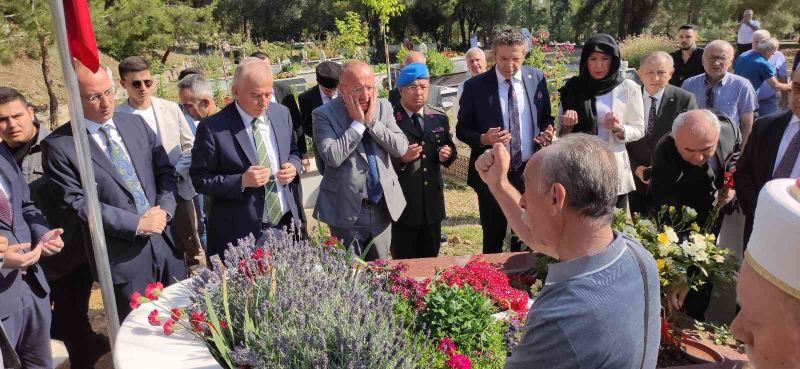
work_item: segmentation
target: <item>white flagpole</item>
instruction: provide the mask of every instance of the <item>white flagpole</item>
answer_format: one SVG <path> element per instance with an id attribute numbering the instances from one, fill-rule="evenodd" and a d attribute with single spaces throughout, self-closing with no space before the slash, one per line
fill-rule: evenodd
<path id="1" fill-rule="evenodd" d="M 76 150 L 79 169 L 88 217 L 88 223 L 91 236 L 98 278 L 100 283 L 111 350 L 113 352 L 117 333 L 120 327 L 109 262 L 96 187 L 94 172 L 92 167 L 86 128 L 83 119 L 83 113 L 77 81 L 68 45 L 63 0 L 49 0 L 53 22 L 66 89 L 72 130 Z"/>

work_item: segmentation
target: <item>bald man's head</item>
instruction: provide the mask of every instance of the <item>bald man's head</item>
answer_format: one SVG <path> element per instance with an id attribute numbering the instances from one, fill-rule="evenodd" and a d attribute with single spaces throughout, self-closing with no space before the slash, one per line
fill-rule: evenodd
<path id="1" fill-rule="evenodd" d="M 362 109 L 367 111 L 372 100 L 375 96 L 375 75 L 370 65 L 360 60 L 352 60 L 345 63 L 340 78 L 339 87 L 339 91 L 343 94 L 343 98 L 348 98 L 350 95 L 356 97 Z"/>
<path id="2" fill-rule="evenodd" d="M 269 63 L 261 59 L 253 57 L 248 57 L 241 62 L 236 68 L 231 92 L 235 96 L 240 108 L 253 117 L 259 117 L 265 113 L 269 105 L 273 92 L 273 77 Z"/>
<path id="3" fill-rule="evenodd" d="M 706 109 L 696 109 L 679 114 L 673 123 L 672 132 L 676 147 L 683 160 L 695 166 L 702 167 L 716 151 L 721 130 L 720 121 L 714 113 Z"/>
<path id="4" fill-rule="evenodd" d="M 114 90 L 108 70 L 104 67 L 99 68 L 97 72 L 93 72 L 83 64 L 76 61 L 74 65 L 84 116 L 87 119 L 99 123 L 104 123 L 113 117 L 114 110 Z"/>
<path id="5" fill-rule="evenodd" d="M 405 56 L 403 62 L 403 66 L 406 66 L 413 63 L 419 63 L 426 64 L 426 59 L 425 55 L 418 51 L 410 50 Z"/>
<path id="6" fill-rule="evenodd" d="M 709 80 L 715 83 L 722 78 L 730 67 L 732 63 L 734 52 L 732 45 L 728 41 L 722 40 L 714 40 L 705 47 L 703 54 L 703 63 L 704 69 Z"/>

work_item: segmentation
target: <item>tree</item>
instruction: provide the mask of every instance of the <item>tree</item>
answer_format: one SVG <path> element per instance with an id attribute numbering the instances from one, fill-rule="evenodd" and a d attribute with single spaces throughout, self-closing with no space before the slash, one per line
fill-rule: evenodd
<path id="1" fill-rule="evenodd" d="M 344 19 L 336 19 L 335 23 L 337 31 L 335 42 L 338 47 L 348 51 L 346 57 L 351 58 L 366 59 L 367 56 L 364 49 L 368 41 L 368 33 L 366 25 L 358 14 L 354 12 L 347 12 Z"/>
<path id="2" fill-rule="evenodd" d="M 57 119 L 58 99 L 54 89 L 54 85 L 50 69 L 51 59 L 49 48 L 53 43 L 52 24 L 49 7 L 45 0 L 13 0 L 1 2 L 0 9 L 9 28 L 6 34 L 6 40 L 0 44 L 4 44 L 5 56 L 12 55 L 19 49 L 28 50 L 30 57 L 41 58 L 41 69 L 49 100 L 50 126 L 54 125 Z M 31 45 L 36 45 L 37 49 L 28 49 Z M 10 58 L 3 58 L 10 62 Z"/>
<path id="3" fill-rule="evenodd" d="M 377 17 L 380 30 L 384 44 L 385 63 L 388 67 L 391 63 L 389 56 L 388 45 L 388 41 L 386 37 L 389 19 L 398 15 L 405 10 L 405 5 L 398 0 L 362 0 L 362 2 L 368 9 L 371 14 Z M 390 89 L 392 86 L 390 68 L 387 68 L 387 79 L 389 84 Z"/>

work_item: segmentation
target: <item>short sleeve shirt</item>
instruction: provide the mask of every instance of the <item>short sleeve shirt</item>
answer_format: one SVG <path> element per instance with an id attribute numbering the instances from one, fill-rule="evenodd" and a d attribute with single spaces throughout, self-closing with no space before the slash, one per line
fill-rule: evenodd
<path id="1" fill-rule="evenodd" d="M 748 26 L 744 24 L 740 24 L 737 36 L 737 43 L 742 44 L 748 44 L 752 43 L 752 35 L 754 31 Z M 754 27 L 760 28 L 760 22 L 756 20 L 751 20 L 750 22 Z"/>
<path id="2" fill-rule="evenodd" d="M 783 53 L 779 51 L 775 51 L 772 56 L 768 59 L 769 63 L 775 67 L 776 71 L 776 77 L 783 78 L 788 77 L 788 69 L 786 57 Z M 757 90 L 757 96 L 759 101 L 767 99 L 775 96 L 776 92 L 766 81 Z"/>
<path id="3" fill-rule="evenodd" d="M 764 82 L 776 75 L 776 68 L 758 52 L 753 51 L 751 52 L 744 53 L 737 58 L 734 68 L 736 74 L 748 79 L 751 83 L 754 89 L 759 89 Z"/>
<path id="4" fill-rule="evenodd" d="M 709 86 L 705 73 L 691 78 L 684 81 L 682 88 L 694 94 L 699 108 L 706 108 L 718 114 L 726 114 L 738 127 L 741 114 L 749 113 L 755 111 L 758 105 L 757 104 L 756 94 L 751 82 L 743 77 L 730 73 L 726 73 L 723 78 L 711 87 L 714 97 L 713 102 L 713 106 L 709 106 L 706 97 L 706 90 Z"/>

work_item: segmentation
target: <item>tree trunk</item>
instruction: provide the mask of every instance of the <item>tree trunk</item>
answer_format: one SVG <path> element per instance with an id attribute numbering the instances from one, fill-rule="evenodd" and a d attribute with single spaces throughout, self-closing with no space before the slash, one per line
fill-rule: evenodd
<path id="1" fill-rule="evenodd" d="M 462 43 L 466 49 L 470 47 L 469 41 L 469 37 L 471 37 L 471 35 L 467 35 L 465 27 L 465 19 L 463 14 L 459 14 L 459 27 L 461 34 L 462 39 Z"/>
<path id="2" fill-rule="evenodd" d="M 389 57 L 388 41 L 386 37 L 386 25 L 382 23 L 381 28 L 383 38 L 385 57 L 385 61 L 387 69 L 387 73 L 388 89 L 390 90 L 392 89 L 392 85 L 390 65 L 391 63 Z"/>
<path id="3" fill-rule="evenodd" d="M 161 59 L 161 63 L 162 65 L 166 65 L 168 58 L 174 47 L 172 46 L 168 46 L 164 54 Z"/>
<path id="4" fill-rule="evenodd" d="M 54 91 L 50 68 L 50 59 L 47 36 L 39 32 L 38 37 L 42 60 L 41 68 L 49 99 L 49 110 L 50 116 L 48 129 L 54 127 L 57 122 L 57 112 L 59 104 L 57 96 Z"/>

